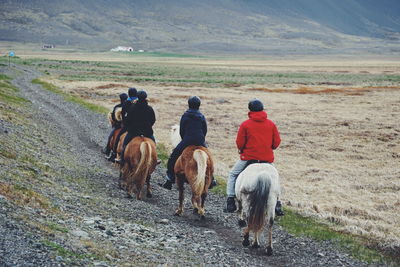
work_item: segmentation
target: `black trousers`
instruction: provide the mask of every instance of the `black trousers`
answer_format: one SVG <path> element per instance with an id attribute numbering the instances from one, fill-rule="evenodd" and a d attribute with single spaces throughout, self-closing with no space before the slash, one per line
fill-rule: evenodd
<path id="1" fill-rule="evenodd" d="M 175 182 L 175 178 L 174 167 L 177 160 L 182 153 L 185 148 L 191 145 L 199 145 L 205 147 L 207 146 L 203 143 L 201 144 L 190 142 L 189 142 L 182 140 L 173 150 L 168 160 L 167 167 L 167 175 L 169 180 L 173 183 Z"/>

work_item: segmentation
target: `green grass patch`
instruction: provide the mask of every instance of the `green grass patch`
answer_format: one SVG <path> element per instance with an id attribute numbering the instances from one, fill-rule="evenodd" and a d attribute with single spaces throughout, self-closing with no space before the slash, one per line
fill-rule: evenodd
<path id="1" fill-rule="evenodd" d="M 68 229 L 62 226 L 61 226 L 58 224 L 51 222 L 50 222 L 46 224 L 49 229 L 60 232 L 64 233 L 68 233 L 69 231 Z"/>
<path id="2" fill-rule="evenodd" d="M 157 151 L 157 156 L 161 161 L 163 166 L 166 167 L 167 165 L 168 160 L 169 156 L 169 152 L 165 144 L 161 143 L 157 143 L 156 147 Z"/>
<path id="3" fill-rule="evenodd" d="M 82 254 L 76 253 L 65 248 L 58 244 L 48 240 L 42 240 L 42 244 L 56 251 L 56 252 L 59 256 L 66 257 L 70 257 L 80 259 L 89 259 L 93 258 L 98 259 L 100 258 L 95 255 L 89 254 Z"/>
<path id="4" fill-rule="evenodd" d="M 39 79 L 34 79 L 33 78 L 32 83 L 41 85 L 43 88 L 52 92 L 55 93 L 62 95 L 66 101 L 73 102 L 83 106 L 88 109 L 95 112 L 103 114 L 106 114 L 110 111 L 105 107 L 101 106 L 90 103 L 86 101 L 79 97 L 68 94 L 57 88 L 56 86 L 49 83 L 41 80 Z"/>
<path id="5" fill-rule="evenodd" d="M 222 177 L 218 176 L 214 176 L 217 182 L 217 186 L 211 189 L 211 193 L 212 192 L 216 194 L 226 196 L 226 194 L 227 180 Z"/>
<path id="6" fill-rule="evenodd" d="M 324 241 L 322 240 L 327 240 L 339 245 L 342 249 L 357 259 L 370 263 L 381 263 L 386 264 L 389 266 L 395 266 L 400 263 L 400 261 L 395 262 L 393 259 L 385 256 L 376 250 L 368 247 L 369 242 L 366 240 L 360 237 L 342 233 L 332 230 L 328 224 L 321 223 L 312 218 L 301 216 L 289 208 L 285 207 L 284 206 L 285 216 L 279 218 L 279 224 L 288 232 L 296 236 L 305 236 L 314 239 Z"/>
<path id="7" fill-rule="evenodd" d="M 8 76 L 4 74 L 0 74 L 0 80 L 10 80 L 10 76 L 9 78 Z"/>

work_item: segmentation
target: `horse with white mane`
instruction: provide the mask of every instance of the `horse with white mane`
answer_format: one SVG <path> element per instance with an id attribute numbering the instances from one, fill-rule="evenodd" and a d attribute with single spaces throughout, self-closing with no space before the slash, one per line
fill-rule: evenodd
<path id="1" fill-rule="evenodd" d="M 281 192 L 278 170 L 271 164 L 265 163 L 255 163 L 248 166 L 238 177 L 236 181 L 235 190 L 236 197 L 238 201 L 240 214 L 239 225 L 242 227 L 247 226 L 244 230 L 243 246 L 250 246 L 249 236 L 251 230 L 254 234 L 253 248 L 259 248 L 259 237 L 263 230 L 266 217 L 269 228 L 268 237 L 267 255 L 272 255 L 272 228 L 274 221 L 276 204 Z"/>
<path id="2" fill-rule="evenodd" d="M 211 154 L 207 148 L 202 146 L 196 146 L 193 145 L 186 147 L 175 163 L 174 171 L 179 192 L 179 206 L 175 213 L 175 215 L 179 216 L 183 214 L 184 188 L 184 183 L 186 182 L 190 185 L 192 192 L 192 205 L 194 209 L 193 212 L 199 214 L 203 220 L 205 212 L 204 207 L 205 200 L 207 196 L 210 185 L 212 183 L 214 168 L 213 160 Z M 179 125 L 173 125 L 171 128 L 171 142 L 174 148 L 178 145 L 181 140 Z"/>

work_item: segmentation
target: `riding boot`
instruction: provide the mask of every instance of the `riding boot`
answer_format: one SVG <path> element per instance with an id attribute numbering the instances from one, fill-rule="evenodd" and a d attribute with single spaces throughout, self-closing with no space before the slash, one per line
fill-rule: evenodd
<path id="1" fill-rule="evenodd" d="M 227 212 L 232 213 L 236 211 L 237 209 L 235 201 L 235 198 L 233 197 L 228 197 L 227 200 Z"/>
<path id="2" fill-rule="evenodd" d="M 174 173 L 173 175 L 167 171 L 167 175 L 165 177 L 165 182 L 161 183 L 159 183 L 160 186 L 166 189 L 171 190 L 174 183 L 175 182 L 173 178 L 174 177 Z"/>
<path id="3" fill-rule="evenodd" d="M 282 207 L 281 201 L 278 200 L 276 204 L 275 211 L 276 216 L 284 216 L 284 213 Z"/>
<path id="4" fill-rule="evenodd" d="M 211 189 L 216 186 L 218 185 L 218 184 L 214 176 L 212 176 L 212 180 L 210 185 L 209 188 L 210 189 Z"/>
<path id="5" fill-rule="evenodd" d="M 116 153 L 113 151 L 112 150 L 108 157 L 106 157 L 106 159 L 112 162 L 114 162 L 116 157 Z"/>
<path id="6" fill-rule="evenodd" d="M 101 151 L 103 154 L 108 155 L 109 155 L 111 150 L 110 149 L 108 145 L 104 147 Z"/>

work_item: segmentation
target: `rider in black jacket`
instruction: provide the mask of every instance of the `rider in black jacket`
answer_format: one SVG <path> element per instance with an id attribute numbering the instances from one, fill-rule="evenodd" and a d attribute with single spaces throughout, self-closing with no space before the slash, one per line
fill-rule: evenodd
<path id="1" fill-rule="evenodd" d="M 114 123 L 111 133 L 109 135 L 106 147 L 101 151 L 108 156 L 110 154 L 111 150 L 110 145 L 109 146 L 112 137 L 115 131 L 116 130 L 120 128 L 121 128 L 121 123 L 123 122 L 118 122 L 115 117 L 115 113 L 117 108 L 121 108 L 127 99 L 128 97 L 129 96 L 125 93 L 123 93 L 119 95 L 120 101 L 120 103 L 114 106 L 113 110 L 111 114 L 112 120 Z"/>
<path id="2" fill-rule="evenodd" d="M 122 128 L 118 135 L 117 134 L 116 140 L 112 149 L 109 157 L 107 157 L 108 160 L 114 162 L 116 157 L 116 153 L 118 145 L 121 135 L 125 133 L 127 130 L 126 126 L 127 124 L 126 120 L 127 114 L 128 109 L 137 101 L 137 89 L 135 88 L 129 88 L 128 93 L 129 98 L 122 104 Z"/>
<path id="3" fill-rule="evenodd" d="M 193 96 L 188 99 L 188 104 L 189 108 L 182 116 L 180 122 L 180 135 L 182 139 L 180 143 L 175 147 L 169 158 L 167 165 L 167 173 L 166 180 L 161 186 L 165 188 L 170 190 L 172 187 L 172 185 L 175 181 L 174 167 L 177 160 L 182 153 L 185 148 L 191 145 L 200 146 L 206 147 L 205 141 L 205 137 L 207 133 L 207 124 L 206 120 L 204 116 L 199 110 L 201 102 L 200 98 L 196 96 Z M 210 187 L 216 185 L 214 178 Z"/>
<path id="4" fill-rule="evenodd" d="M 156 120 L 154 111 L 152 107 L 148 105 L 147 98 L 147 93 L 144 91 L 138 91 L 138 101 L 133 105 L 129 108 L 126 119 L 126 126 L 128 133 L 125 138 L 123 145 L 123 149 L 121 153 L 121 160 L 116 162 L 123 165 L 124 160 L 123 158 L 126 146 L 134 137 L 138 136 L 142 136 L 150 138 L 155 141 L 152 127 Z"/>

